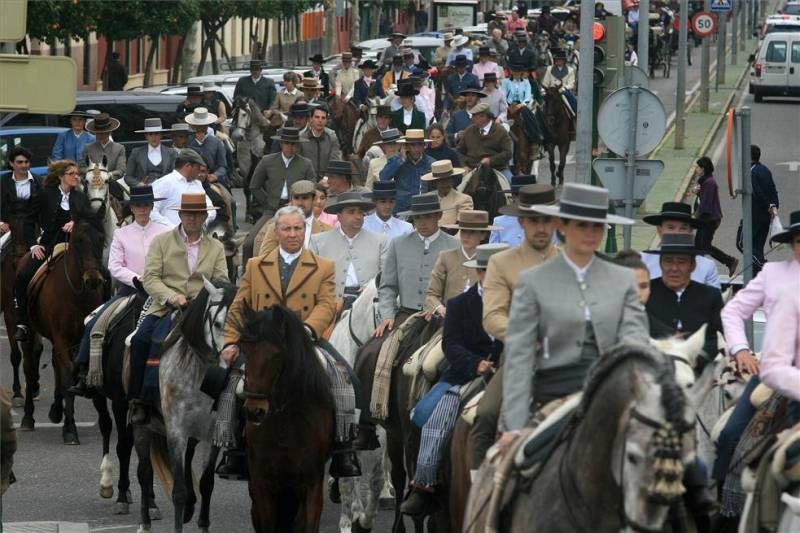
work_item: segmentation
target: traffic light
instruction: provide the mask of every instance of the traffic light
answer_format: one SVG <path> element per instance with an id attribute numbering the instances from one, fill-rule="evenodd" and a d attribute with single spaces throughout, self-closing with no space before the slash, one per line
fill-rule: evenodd
<path id="1" fill-rule="evenodd" d="M 593 27 L 594 53 L 594 61 L 593 82 L 595 86 L 615 89 L 617 73 L 622 72 L 624 65 L 625 36 L 624 32 L 625 24 L 621 16 L 609 16 L 603 21 L 595 21 Z"/>

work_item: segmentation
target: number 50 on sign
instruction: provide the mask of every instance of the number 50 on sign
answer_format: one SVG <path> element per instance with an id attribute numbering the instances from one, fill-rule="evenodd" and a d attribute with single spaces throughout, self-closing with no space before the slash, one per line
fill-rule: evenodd
<path id="1" fill-rule="evenodd" d="M 697 37 L 706 37 L 714 33 L 717 28 L 717 18 L 715 14 L 706 11 L 702 11 L 697 13 L 692 17 L 691 26 L 694 33 Z"/>

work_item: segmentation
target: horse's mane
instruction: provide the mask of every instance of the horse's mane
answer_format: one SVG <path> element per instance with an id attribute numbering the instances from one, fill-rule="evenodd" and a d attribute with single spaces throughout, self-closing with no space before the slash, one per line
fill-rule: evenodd
<path id="1" fill-rule="evenodd" d="M 683 391 L 676 381 L 673 368 L 667 362 L 662 354 L 647 344 L 629 341 L 618 344 L 605 354 L 592 366 L 586 379 L 583 395 L 576 414 L 580 419 L 585 415 L 595 394 L 605 380 L 622 365 L 631 362 L 640 362 L 654 369 L 655 378 L 661 389 L 661 402 L 664 409 L 666 420 L 680 431 L 685 428 L 686 424 L 684 417 L 685 399 Z"/>
<path id="2" fill-rule="evenodd" d="M 69 243 L 80 256 L 91 256 L 99 261 L 102 255 L 102 251 L 104 246 L 104 232 L 101 225 L 97 222 L 93 220 L 76 220 L 73 230 L 69 238 Z M 89 215 L 96 219 L 95 215 Z"/>
<path id="3" fill-rule="evenodd" d="M 210 294 L 204 287 L 197 296 L 191 301 L 172 330 L 180 332 L 180 336 L 172 335 L 166 340 L 163 350 L 166 351 L 168 347 L 174 344 L 179 338 L 183 339 L 181 354 L 181 359 L 185 361 L 193 353 L 202 360 L 207 361 L 217 356 L 213 352 L 213 348 L 207 344 L 205 337 L 204 321 Z M 223 290 L 222 306 L 228 308 L 236 295 L 236 286 L 226 282 L 216 282 L 215 287 Z"/>
<path id="4" fill-rule="evenodd" d="M 251 311 L 246 302 L 243 315 L 245 319 L 240 328 L 240 340 L 245 343 L 255 343 L 267 341 L 275 345 L 281 352 L 282 368 L 273 385 L 271 393 L 275 401 L 288 409 L 301 409 L 312 406 L 325 405 L 333 406 L 330 379 L 318 360 L 316 351 L 306 331 L 303 323 L 293 311 L 282 306 L 278 305 L 256 312 Z M 258 354 L 252 353 L 248 357 L 258 357 Z M 301 402 L 288 400 L 302 398 Z"/>

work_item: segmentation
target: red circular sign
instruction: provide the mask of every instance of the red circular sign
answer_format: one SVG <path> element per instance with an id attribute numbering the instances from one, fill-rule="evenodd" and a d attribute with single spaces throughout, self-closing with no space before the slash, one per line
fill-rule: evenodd
<path id="1" fill-rule="evenodd" d="M 593 23 L 592 31 L 593 41 L 596 42 L 603 39 L 605 36 L 605 31 L 606 33 L 605 27 L 602 23 L 598 22 Z"/>
<path id="2" fill-rule="evenodd" d="M 700 11 L 693 16 L 691 20 L 691 27 L 696 37 L 706 37 L 712 34 L 716 31 L 718 22 L 716 15 L 712 13 L 704 11 Z"/>

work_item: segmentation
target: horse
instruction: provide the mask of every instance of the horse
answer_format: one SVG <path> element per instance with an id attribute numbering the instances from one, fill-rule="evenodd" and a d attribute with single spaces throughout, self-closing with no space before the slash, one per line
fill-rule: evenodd
<path id="1" fill-rule="evenodd" d="M 545 122 L 549 131 L 549 142 L 545 145 L 549 156 L 549 161 L 551 177 L 551 184 L 556 187 L 556 176 L 559 186 L 563 185 L 564 177 L 564 170 L 571 141 L 570 126 L 572 118 L 557 87 L 550 87 L 545 90 L 544 100 L 545 100 L 544 110 Z M 559 164 L 556 172 L 555 153 L 557 147 L 559 152 Z"/>
<path id="2" fill-rule="evenodd" d="M 274 130 L 270 136 L 282 126 L 282 119 L 279 113 L 275 113 L 270 120 L 266 119 L 257 104 L 251 98 L 239 96 L 234 100 L 231 115 L 231 138 L 236 144 L 236 163 L 239 174 L 244 178 L 244 191 L 246 202 L 246 214 L 251 215 L 251 202 L 249 184 L 256 166 L 268 149 L 265 139 L 270 130 Z"/>
<path id="3" fill-rule="evenodd" d="M 204 288 L 189 304 L 177 320 L 165 341 L 159 369 L 160 408 L 166 439 L 157 433 L 157 425 L 151 421 L 150 427 L 140 424 L 134 426 L 134 442 L 139 461 L 138 478 L 143 494 L 147 494 L 153 482 L 153 469 L 158 472 L 171 495 L 174 507 L 174 531 L 180 532 L 184 523 L 188 523 L 193 516 L 196 500 L 193 483 L 192 462 L 197 445 L 200 441 L 211 442 L 216 418 L 210 414 L 214 405 L 213 399 L 200 390 L 208 366 L 217 364 L 218 353 L 221 349 L 227 312 L 236 292 L 236 287 L 226 282 L 213 283 L 204 279 Z M 197 525 L 202 532 L 208 532 L 209 524 L 210 500 L 214 485 L 214 469 L 220 448 L 212 444 L 200 480 L 201 507 Z M 147 498 L 141 498 L 139 531 L 151 531 L 150 505 Z"/>
<path id="4" fill-rule="evenodd" d="M 13 370 L 12 401 L 13 407 L 22 407 L 24 400 L 20 378 L 20 366 L 22 362 L 22 353 L 14 335 L 17 325 L 17 317 L 14 294 L 14 286 L 18 264 L 20 260 L 28 251 L 24 241 L 21 228 L 15 232 L 12 226 L 11 231 L 4 235 L 2 241 L 2 265 L 0 269 L 0 310 L 3 314 L 10 347 L 10 358 Z M 38 396 L 38 381 L 34 388 L 34 396 Z"/>
<path id="5" fill-rule="evenodd" d="M 472 197 L 475 210 L 487 210 L 491 221 L 499 214 L 499 208 L 506 204 L 508 200 L 503 191 L 509 190 L 510 186 L 507 179 L 503 174 L 488 166 L 481 165 L 467 172 L 458 186 L 457 190 Z"/>
<path id="6" fill-rule="evenodd" d="M 492 476 L 499 480 L 509 473 L 509 465 L 518 461 L 524 440 L 520 440 L 505 456 L 498 473 L 484 462 L 470 494 L 464 531 L 480 531 L 486 526 L 507 531 L 551 531 L 568 529 L 575 531 L 619 531 L 626 528 L 637 531 L 662 531 L 672 505 L 680 505 L 681 481 L 684 466 L 694 459 L 694 410 L 706 386 L 698 386 L 687 393 L 676 381 L 673 364 L 656 349 L 640 343 L 625 341 L 605 354 L 590 369 L 582 394 L 567 401 L 575 408 L 530 477 L 516 477 L 516 489 L 500 515 L 501 525 L 493 513 L 487 512 L 480 488 L 494 483 Z M 500 501 L 501 495 L 493 494 L 490 506 Z M 707 383 L 710 371 L 700 378 Z"/>
<path id="7" fill-rule="evenodd" d="M 549 35 L 545 30 L 536 35 L 533 41 L 533 47 L 538 63 L 536 67 L 536 71 L 537 79 L 542 80 L 547 68 L 553 64 L 552 52 L 550 51 L 551 39 Z"/>
<path id="8" fill-rule="evenodd" d="M 243 235 L 237 236 L 234 223 L 235 213 L 233 196 L 220 184 L 216 182 L 208 184 L 210 191 L 214 193 L 215 197 L 220 199 L 222 203 L 216 204 L 219 208 L 218 215 L 205 231 L 205 233 L 220 241 L 224 247 L 229 280 L 233 283 L 237 279 L 241 256 L 239 250 L 246 237 Z M 223 212 L 226 216 L 218 216 Z"/>
<path id="9" fill-rule="evenodd" d="M 253 528 L 260 533 L 318 531 L 323 503 L 324 466 L 334 442 L 335 407 L 328 374 L 300 320 L 293 311 L 278 305 L 256 312 L 244 303 L 240 344 L 248 359 L 245 369 L 244 387 L 248 462 L 250 471 L 249 488 Z"/>
<path id="10" fill-rule="evenodd" d="M 23 346 L 26 387 L 24 414 L 21 424 L 22 430 L 33 430 L 35 425 L 33 400 L 35 388 L 38 384 L 39 334 L 52 341 L 52 356 L 55 378 L 54 402 L 50 408 L 49 419 L 56 424 L 64 420 L 62 435 L 64 443 L 70 445 L 80 444 L 74 418 L 74 395 L 67 393 L 73 377 L 73 353 L 79 345 L 83 331 L 83 319 L 108 298 L 107 278 L 100 256 L 102 249 L 103 233 L 87 221 L 79 221 L 74 224 L 65 252 L 43 267 L 51 269 L 39 283 L 28 286 L 31 333 Z M 20 262 L 20 269 L 30 256 L 26 255 Z"/>
<path id="11" fill-rule="evenodd" d="M 352 100 L 346 101 L 339 95 L 330 95 L 326 100 L 330 110 L 330 115 L 332 119 L 334 128 L 339 141 L 343 157 L 346 159 L 355 152 L 354 140 L 356 125 L 359 119 L 364 120 L 368 119 L 368 111 L 366 118 L 360 109 L 358 109 Z"/>
<path id="12" fill-rule="evenodd" d="M 90 161 L 87 155 L 86 162 L 87 171 L 82 181 L 85 192 L 89 199 L 92 213 L 101 217 L 105 239 L 103 245 L 103 264 L 107 266 L 114 231 L 118 226 L 119 220 L 111 202 L 110 188 L 111 182 L 111 175 L 107 168 L 107 160 L 105 155 L 100 163 Z"/>
<path id="13" fill-rule="evenodd" d="M 514 166 L 517 174 L 527 174 L 531 173 L 534 166 L 534 162 L 541 158 L 541 147 L 545 140 L 545 133 L 543 130 L 539 132 L 539 136 L 534 136 L 523 114 L 530 118 L 530 113 L 522 113 L 528 107 L 521 103 L 509 105 L 508 114 L 509 121 L 513 121 L 510 131 L 511 135 L 514 140 Z M 537 114 L 541 115 L 537 104 L 532 109 L 528 108 L 533 114 L 535 120 Z"/>

